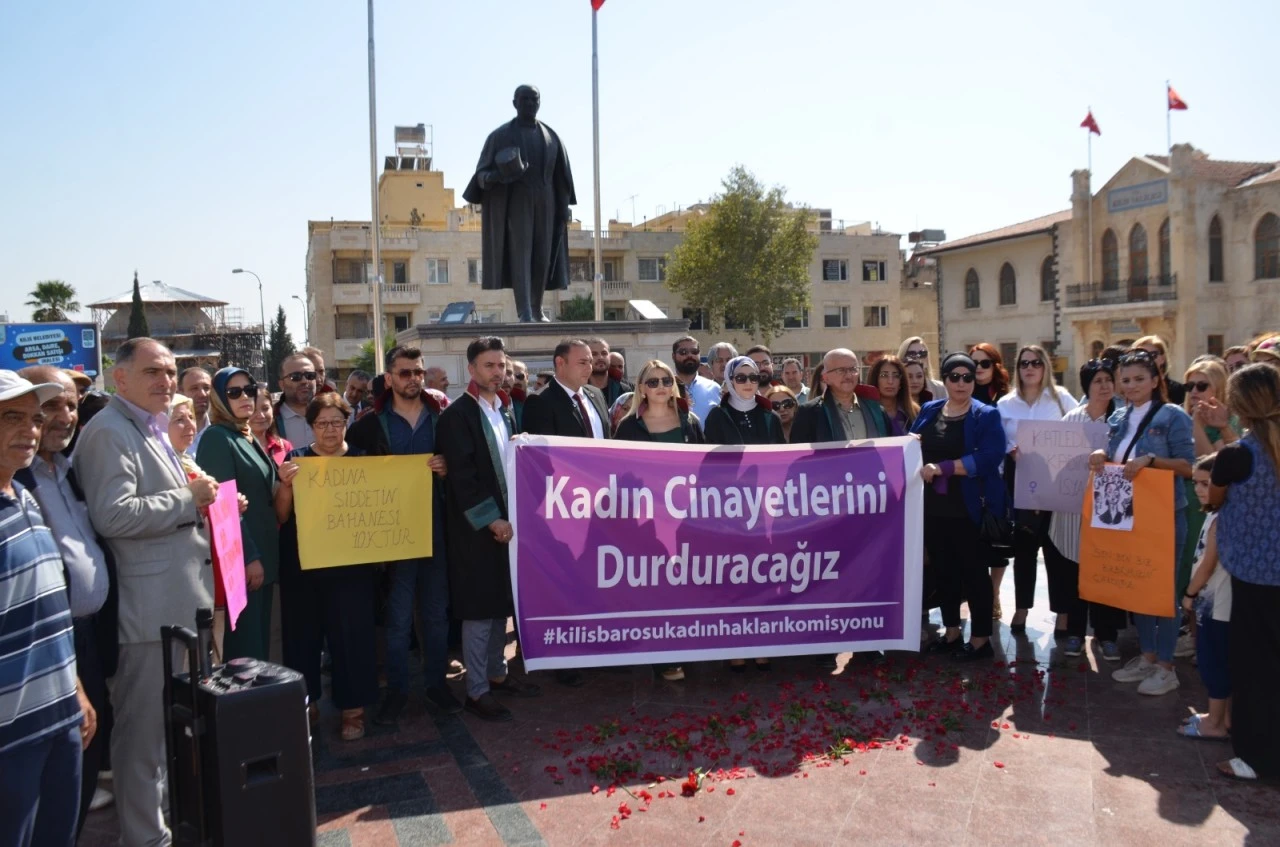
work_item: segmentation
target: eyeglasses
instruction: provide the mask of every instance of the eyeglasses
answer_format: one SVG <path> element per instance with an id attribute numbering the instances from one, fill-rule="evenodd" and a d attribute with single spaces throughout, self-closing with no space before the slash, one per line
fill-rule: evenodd
<path id="1" fill-rule="evenodd" d="M 987 359 L 981 360 L 973 360 L 978 370 L 988 370 L 992 368 L 994 364 L 993 360 Z"/>
<path id="2" fill-rule="evenodd" d="M 761 378 L 759 374 L 755 373 L 749 374 L 735 374 L 733 377 L 733 381 L 738 384 L 754 383 L 758 384 Z"/>
<path id="3" fill-rule="evenodd" d="M 284 379 L 296 383 L 304 380 L 309 381 L 316 381 L 318 374 L 314 371 L 299 371 L 284 375 Z"/>
<path id="4" fill-rule="evenodd" d="M 796 400 L 785 399 L 784 400 L 774 401 L 772 404 L 775 409 L 781 410 L 785 410 L 794 408 L 798 405 Z"/>
<path id="5" fill-rule="evenodd" d="M 1040 369 L 1044 367 L 1043 361 L 1036 359 L 1034 360 L 1021 360 L 1017 363 L 1020 369 Z"/>
<path id="6" fill-rule="evenodd" d="M 425 369 L 418 368 L 416 369 L 401 369 L 396 372 L 396 375 L 401 379 L 405 379 L 416 378 L 421 379 L 425 378 L 426 373 Z"/>
<path id="7" fill-rule="evenodd" d="M 699 348 L 686 348 L 679 348 L 675 350 L 675 355 L 680 357 L 697 356 L 701 353 Z"/>
<path id="8" fill-rule="evenodd" d="M 1211 384 L 1206 381 L 1197 381 L 1193 382 L 1187 382 L 1186 387 L 1188 391 L 1206 392 L 1211 388 Z"/>
<path id="9" fill-rule="evenodd" d="M 643 384 L 650 389 L 655 389 L 660 386 L 669 388 L 674 385 L 674 378 L 667 375 L 666 377 L 646 379 Z"/>
<path id="10" fill-rule="evenodd" d="M 346 422 L 342 420 L 317 420 L 312 425 L 312 430 L 333 429 L 340 429 L 346 427 Z"/>
<path id="11" fill-rule="evenodd" d="M 824 376 L 828 375 L 841 377 L 849 375 L 856 375 L 859 370 L 858 366 L 843 366 L 845 367 L 827 368 L 823 371 Z"/>
<path id="12" fill-rule="evenodd" d="M 251 399 L 257 396 L 260 387 L 256 384 L 252 384 L 245 386 L 230 387 L 226 389 L 227 398 L 232 400 L 239 399 L 243 396 Z"/>
<path id="13" fill-rule="evenodd" d="M 974 374 L 968 372 L 960 373 L 954 371 L 947 374 L 945 378 L 949 382 L 953 384 L 966 383 L 973 383 L 975 379 Z"/>

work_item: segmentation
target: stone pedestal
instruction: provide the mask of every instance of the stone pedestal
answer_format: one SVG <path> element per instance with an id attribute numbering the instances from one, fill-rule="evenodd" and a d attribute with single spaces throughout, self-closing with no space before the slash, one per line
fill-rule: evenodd
<path id="1" fill-rule="evenodd" d="M 672 343 L 679 337 L 689 334 L 688 321 L 683 318 L 665 320 L 580 322 L 512 323 L 420 324 L 396 334 L 396 344 L 412 344 L 422 349 L 426 365 L 444 367 L 451 384 L 449 395 L 456 396 L 464 390 L 469 382 L 466 355 L 467 345 L 479 336 L 498 336 L 503 339 L 509 356 L 522 361 L 528 366 L 531 384 L 537 372 L 552 369 L 553 350 L 562 339 L 601 337 L 609 343 L 611 350 L 622 353 L 626 360 L 626 375 L 630 382 L 649 359 L 660 359 L 670 364 Z"/>

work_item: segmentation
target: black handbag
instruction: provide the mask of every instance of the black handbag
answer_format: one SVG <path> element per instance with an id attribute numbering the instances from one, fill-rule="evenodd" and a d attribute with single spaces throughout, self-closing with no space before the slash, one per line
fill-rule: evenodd
<path id="1" fill-rule="evenodd" d="M 1002 554 L 1012 555 L 1013 547 L 1013 525 L 1007 513 L 1003 514 L 997 514 L 988 508 L 984 498 L 980 498 L 981 510 L 979 532 L 979 539 L 990 547 L 997 554 Z"/>

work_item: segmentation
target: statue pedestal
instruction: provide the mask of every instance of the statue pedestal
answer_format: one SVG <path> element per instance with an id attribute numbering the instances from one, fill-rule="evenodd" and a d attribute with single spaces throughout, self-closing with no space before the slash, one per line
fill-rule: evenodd
<path id="1" fill-rule="evenodd" d="M 531 384 L 538 371 L 551 371 L 554 348 L 563 339 L 601 337 L 609 343 L 611 350 L 622 353 L 626 360 L 626 378 L 631 382 L 647 360 L 659 359 L 670 364 L 672 342 L 689 332 L 687 318 L 661 320 L 584 322 L 420 324 L 396 334 L 396 344 L 411 344 L 422 349 L 426 366 L 438 366 L 445 369 L 451 385 L 449 394 L 454 397 L 464 391 L 470 380 L 467 370 L 466 348 L 476 337 L 493 335 L 503 338 L 509 357 L 523 361 L 529 369 Z"/>

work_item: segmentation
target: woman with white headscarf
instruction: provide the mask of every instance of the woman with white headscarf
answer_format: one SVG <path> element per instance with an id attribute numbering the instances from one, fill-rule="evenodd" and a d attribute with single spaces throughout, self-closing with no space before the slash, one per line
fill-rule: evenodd
<path id="1" fill-rule="evenodd" d="M 705 442 L 713 444 L 786 444 L 781 422 L 769 401 L 759 393 L 760 375 L 756 364 L 748 356 L 739 356 L 732 359 L 725 368 L 725 379 L 720 403 L 709 411 L 704 428 Z"/>

